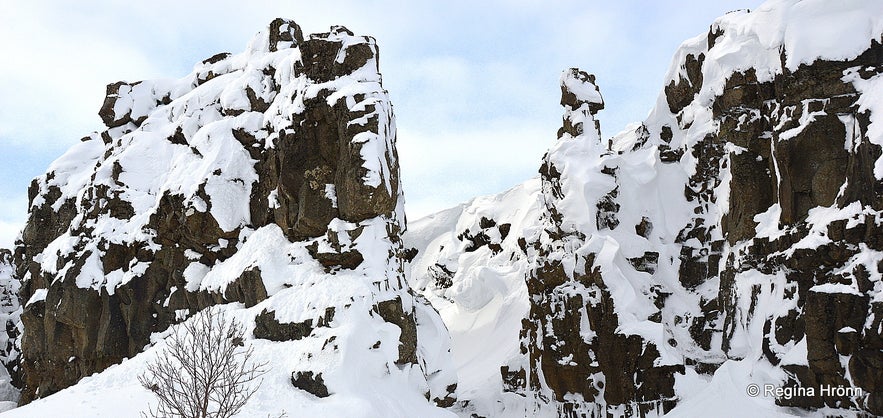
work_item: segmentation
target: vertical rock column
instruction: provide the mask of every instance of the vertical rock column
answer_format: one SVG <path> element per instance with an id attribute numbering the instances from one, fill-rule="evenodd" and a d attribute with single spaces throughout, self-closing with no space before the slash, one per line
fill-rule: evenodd
<path id="1" fill-rule="evenodd" d="M 601 141 L 599 124 L 594 115 L 603 108 L 603 100 L 591 74 L 572 68 L 562 75 L 562 104 L 565 109 L 563 126 L 559 131 L 559 143 L 549 151 L 540 170 L 546 211 L 543 215 L 544 230 L 529 242 L 526 250 L 533 259 L 534 267 L 527 279 L 530 304 L 529 317 L 522 322 L 521 345 L 525 362 L 502 367 L 504 384 L 508 390 L 550 401 L 561 416 L 602 416 L 613 410 L 626 411 L 628 415 L 669 408 L 674 404 L 673 373 L 681 368 L 673 366 L 656 366 L 659 353 L 655 345 L 637 336 L 618 333 L 620 323 L 616 306 L 602 273 L 595 242 L 590 242 L 591 231 L 585 225 L 606 231 L 617 228 L 616 171 L 605 168 L 603 161 L 609 152 Z M 568 183 L 568 176 L 584 181 L 585 173 L 575 174 L 569 171 L 588 170 L 602 185 L 596 195 L 582 195 L 580 189 Z M 578 205 L 584 197 L 594 204 L 592 210 L 580 209 Z M 586 156 L 584 161 L 568 160 L 572 155 Z"/>

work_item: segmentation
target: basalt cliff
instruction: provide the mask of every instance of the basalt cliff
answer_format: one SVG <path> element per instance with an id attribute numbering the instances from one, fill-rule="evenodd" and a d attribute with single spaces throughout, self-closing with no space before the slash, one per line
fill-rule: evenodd
<path id="1" fill-rule="evenodd" d="M 1 266 L 12 265 L 18 299 L 2 307 L 21 316 L 17 327 L 7 326 L 7 340 L 0 352 L 24 405 L 41 398 L 68 403 L 73 414 L 132 415 L 148 403 L 99 407 L 108 391 L 92 390 L 80 379 L 95 374 L 91 384 L 116 387 L 120 378 L 147 402 L 151 395 L 134 379 L 157 352 L 156 345 L 171 327 L 206 309 L 219 309 L 244 325 L 255 357 L 270 369 L 247 415 L 307 414 L 317 416 L 328 410 L 344 415 L 383 414 L 392 403 L 419 414 L 437 414 L 455 401 L 456 375 L 450 364 L 448 336 L 437 313 L 407 287 L 401 235 L 405 228 L 393 109 L 381 82 L 376 42 L 338 26 L 328 32 L 304 36 L 296 23 L 278 18 L 254 38 L 242 54 L 217 54 L 196 65 L 194 71 L 183 79 L 112 83 L 99 113 L 108 129 L 89 135 L 54 163 L 29 187 L 30 215 L 12 256 L 3 255 Z M 0 267 L 0 279 L 8 281 L 7 267 Z M 41 414 L 25 407 L 14 412 Z"/>
<path id="2" fill-rule="evenodd" d="M 461 399 L 472 399 L 470 411 L 483 416 L 718 416 L 724 410 L 737 416 L 786 416 L 790 413 L 843 416 L 883 414 L 883 174 L 881 117 L 883 90 L 882 7 L 863 1 L 835 10 L 819 1 L 770 1 L 754 11 L 735 11 L 715 21 L 708 33 L 685 42 L 677 52 L 659 100 L 647 119 L 612 137 L 603 137 L 596 114 L 604 107 L 600 80 L 578 68 L 565 71 L 561 78 L 563 121 L 557 140 L 539 164 L 539 177 L 498 195 L 483 197 L 412 223 L 405 241 L 420 250 L 413 263 L 413 284 L 437 306 L 452 333 L 455 361 L 461 373 Z M 748 394 L 751 384 L 802 395 Z"/>

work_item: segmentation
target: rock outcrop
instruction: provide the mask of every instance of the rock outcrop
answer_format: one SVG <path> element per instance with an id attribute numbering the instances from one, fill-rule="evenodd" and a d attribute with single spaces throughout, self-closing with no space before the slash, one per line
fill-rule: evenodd
<path id="1" fill-rule="evenodd" d="M 565 416 L 602 416 L 616 409 L 626 416 L 642 415 L 652 411 L 664 412 L 674 406 L 674 372 L 683 372 L 683 365 L 662 358 L 656 341 L 643 335 L 659 329 L 659 303 L 649 283 L 629 288 L 654 272 L 658 254 L 647 251 L 635 258 L 628 258 L 628 266 L 613 258 L 619 247 L 616 231 L 621 225 L 620 209 L 631 202 L 620 197 L 619 167 L 614 154 L 601 139 L 600 125 L 594 116 L 604 105 L 593 76 L 577 69 L 565 71 L 561 81 L 564 121 L 557 144 L 546 154 L 540 171 L 545 209 L 539 221 L 543 229 L 527 240 L 526 251 L 533 264 L 526 278 L 531 309 L 520 332 L 521 349 L 526 361 L 515 361 L 502 367 L 505 388 L 518 393 L 544 395 L 557 404 L 558 414 Z M 636 313 L 624 310 L 614 293 L 640 292 L 646 299 Z M 592 178 L 591 190 L 578 194 L 568 192 L 579 189 L 584 178 Z M 623 225 L 621 234 L 631 236 L 637 232 Z M 585 204 L 594 211 L 594 216 L 585 217 Z M 622 329 L 621 325 L 634 326 L 635 330 Z M 575 160 L 572 155 L 584 155 Z"/>
<path id="2" fill-rule="evenodd" d="M 86 137 L 33 182 L 29 191 L 30 217 L 15 250 L 16 276 L 22 283 L 21 404 L 47 396 L 148 349 L 167 328 L 202 310 L 219 304 L 245 322 L 259 348 L 267 341 L 288 346 L 286 357 L 270 363 L 291 388 L 345 402 L 361 390 L 348 382 L 362 381 L 381 404 L 387 396 L 400 396 L 387 381 L 402 382 L 427 404 L 451 405 L 456 385 L 444 327 L 429 304 L 414 296 L 406 284 L 401 236 L 405 226 L 392 106 L 381 83 L 376 42 L 337 25 L 330 32 L 305 36 L 294 22 L 277 18 L 239 54 L 218 54 L 196 65 L 192 74 L 179 80 L 111 83 L 99 114 L 109 129 Z"/>
<path id="3" fill-rule="evenodd" d="M 710 406 L 717 393 L 698 395 L 685 388 L 725 387 L 727 396 L 744 397 L 747 382 L 814 395 L 767 397 L 768 405 L 843 413 L 883 414 L 881 320 L 883 261 L 883 140 L 879 128 L 883 62 L 883 8 L 873 2 L 859 2 L 850 10 L 834 10 L 819 2 L 771 1 L 754 12 L 738 11 L 716 20 L 707 35 L 687 41 L 678 51 L 663 92 L 647 120 L 603 141 L 595 115 L 604 105 L 593 76 L 573 68 L 562 75 L 563 125 L 540 167 L 540 177 L 503 194 L 480 199 L 415 223 L 405 242 L 417 249 L 413 283 L 438 307 L 451 330 L 456 352 L 476 335 L 486 336 L 485 321 L 473 326 L 473 318 L 494 318 L 500 343 L 468 355 L 496 362 L 501 374 L 489 384 L 463 381 L 464 390 L 473 393 L 468 409 L 480 415 L 498 416 L 526 411 L 539 416 L 656 416 L 668 413 L 697 416 L 720 413 Z M 810 28 L 818 15 L 844 36 L 834 43 Z M 504 314 L 521 314 L 520 322 L 500 320 Z M 853 388 L 851 393 L 825 391 L 821 388 Z M 494 225 L 513 225 L 503 234 Z M 491 397 L 489 387 L 507 392 Z"/>

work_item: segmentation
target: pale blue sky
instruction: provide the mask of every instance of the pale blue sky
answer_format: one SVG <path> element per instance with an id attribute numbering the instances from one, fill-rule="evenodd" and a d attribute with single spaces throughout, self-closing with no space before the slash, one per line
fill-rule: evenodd
<path id="1" fill-rule="evenodd" d="M 757 7 L 761 0 L 533 1 L 306 1 L 154 1 L 30 2 L 0 0 L 0 184 L 0 247 L 9 247 L 26 218 L 27 185 L 80 137 L 102 128 L 97 112 L 103 99 L 104 85 L 113 81 L 183 77 L 201 60 L 222 51 L 241 52 L 253 34 L 277 16 L 295 19 L 307 33 L 326 31 L 331 24 L 342 24 L 358 34 L 375 36 L 381 48 L 381 70 L 395 107 L 399 131 L 398 142 L 409 217 L 414 218 L 454 205 L 477 195 L 500 192 L 535 175 L 544 150 L 554 141 L 561 117 L 558 78 L 563 69 L 575 66 L 596 74 L 607 107 L 600 115 L 603 136 L 613 136 L 630 122 L 642 120 L 656 101 L 674 50 L 683 40 L 706 32 L 714 18 L 730 10 Z"/>

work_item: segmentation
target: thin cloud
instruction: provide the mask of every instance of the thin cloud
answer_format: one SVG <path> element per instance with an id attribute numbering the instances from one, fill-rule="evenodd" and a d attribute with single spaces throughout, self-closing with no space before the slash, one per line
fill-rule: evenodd
<path id="1" fill-rule="evenodd" d="M 432 2 L 393 0 L 362 2 L 353 0 L 326 2 L 255 0 L 246 9 L 233 0 L 212 2 L 161 0 L 147 3 L 104 0 L 89 2 L 27 2 L 0 0 L 0 57 L 0 142 L 7 152 L 0 154 L 0 166 L 21 168 L 5 170 L 4 198 L 25 194 L 30 179 L 44 171 L 46 164 L 100 124 L 97 113 L 107 83 L 120 80 L 183 76 L 199 61 L 219 51 L 240 52 L 253 34 L 276 16 L 295 18 L 307 33 L 325 31 L 332 24 L 343 24 L 356 33 L 373 35 L 380 45 L 381 70 L 397 111 L 403 171 L 409 208 L 425 214 L 466 200 L 476 194 L 502 191 L 533 175 L 560 122 L 558 76 L 564 69 L 575 65 L 596 74 L 608 107 L 600 115 L 603 134 L 610 137 L 629 122 L 643 119 L 656 100 L 670 57 L 681 40 L 704 32 L 714 17 L 733 9 L 756 6 L 761 0 L 617 2 L 507 0 Z M 0 220 L 11 224 L 24 219 L 23 206 L 0 208 Z"/>
<path id="2" fill-rule="evenodd" d="M 400 128 L 397 143 L 402 171 L 403 186 L 406 196 L 406 211 L 411 220 L 469 200 L 477 196 L 503 191 L 536 175 L 543 154 L 555 137 L 555 130 L 504 119 L 488 122 L 486 127 L 478 130 L 439 132 L 415 131 Z"/>
<path id="3" fill-rule="evenodd" d="M 27 197 L 24 193 L 12 196 L 9 196 L 4 199 L 0 200 L 0 248 L 12 248 L 14 242 L 25 223 L 25 215 L 27 203 Z"/>

